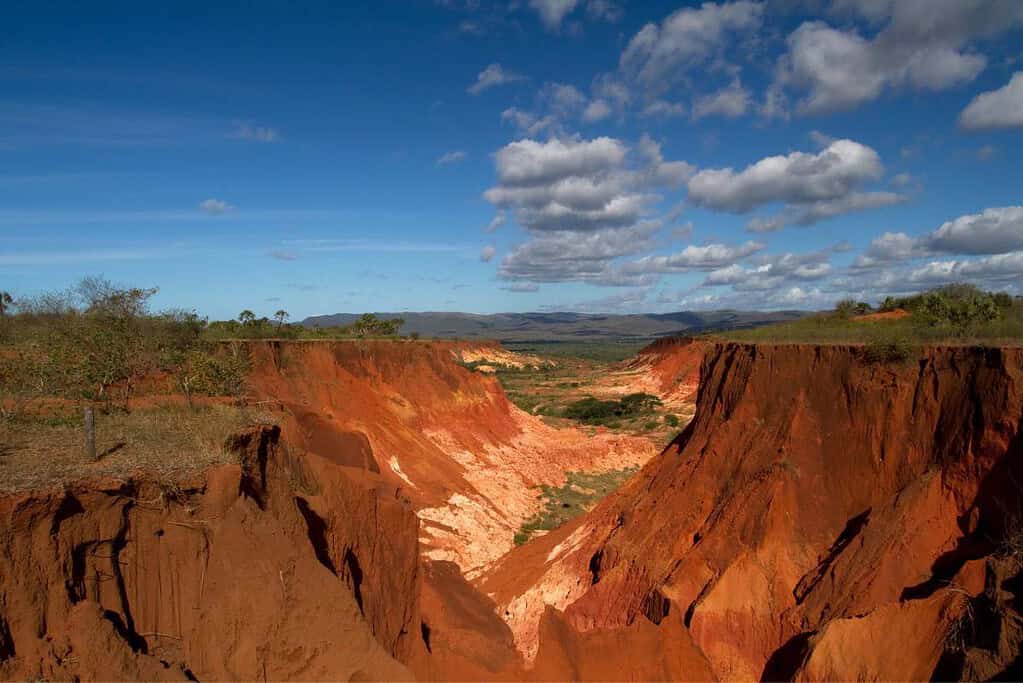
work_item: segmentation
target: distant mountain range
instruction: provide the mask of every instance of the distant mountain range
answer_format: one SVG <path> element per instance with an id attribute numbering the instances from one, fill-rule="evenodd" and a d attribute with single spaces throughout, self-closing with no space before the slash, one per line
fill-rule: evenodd
<path id="1" fill-rule="evenodd" d="M 808 314 L 804 311 L 753 312 L 749 311 L 721 310 L 696 312 L 690 311 L 661 314 L 588 314 L 564 312 L 538 313 L 506 313 L 486 315 L 446 312 L 375 313 L 378 317 L 386 319 L 397 317 L 405 318 L 402 334 L 417 333 L 425 337 L 483 338 L 511 342 L 629 340 L 651 339 L 681 333 L 695 333 L 719 329 L 743 328 L 796 319 Z M 346 326 L 358 319 L 359 314 L 340 313 L 306 318 L 301 324 L 308 327 Z"/>

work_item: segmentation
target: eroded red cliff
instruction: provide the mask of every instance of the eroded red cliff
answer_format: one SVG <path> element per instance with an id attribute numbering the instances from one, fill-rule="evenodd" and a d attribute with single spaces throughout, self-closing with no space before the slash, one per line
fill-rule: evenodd
<path id="1" fill-rule="evenodd" d="M 233 438 L 241 464 L 220 467 L 174 485 L 142 476 L 125 480 L 84 481 L 65 490 L 6 498 L 0 502 L 0 678 L 9 679 L 119 680 L 124 679 L 407 679 L 412 676 L 404 665 L 417 645 L 419 576 L 416 520 L 410 505 L 389 485 L 351 477 L 338 468 L 320 469 L 289 458 L 279 446 L 277 428 L 256 428 Z"/>
<path id="2" fill-rule="evenodd" d="M 702 354 L 697 416 L 676 441 L 592 512 L 493 561 L 510 543 L 510 531 L 536 503 L 531 485 L 627 458 L 629 442 L 552 429 L 510 406 L 495 381 L 457 365 L 445 344 L 263 344 L 252 347 L 256 396 L 281 418 L 281 427 L 258 427 L 233 438 L 239 462 L 171 483 L 141 473 L 125 480 L 85 480 L 65 489 L 21 494 L 0 499 L 0 678 L 399 679 L 833 679 L 1019 678 L 1023 542 L 1023 349 L 930 348 L 906 365 L 877 364 L 855 347 L 672 345 L 647 364 L 683 385 L 691 383 L 691 355 Z"/>
<path id="3" fill-rule="evenodd" d="M 401 343 L 387 342 L 341 342 L 337 343 L 271 343 L 252 346 L 253 384 L 258 396 L 284 410 L 282 425 L 290 446 L 301 455 L 378 473 L 410 498 L 421 520 L 421 541 L 425 554 L 432 559 L 456 562 L 466 574 L 474 575 L 512 547 L 514 535 L 539 506 L 535 488 L 541 484 L 562 485 L 567 471 L 603 471 L 643 464 L 657 451 L 646 439 L 607 433 L 591 437 L 576 429 L 555 429 L 510 403 L 495 378 L 465 368 L 455 359 L 463 345 L 458 342 Z"/>
<path id="4" fill-rule="evenodd" d="M 962 627 L 972 601 L 982 589 L 986 561 L 995 557 L 1023 503 L 1017 482 L 1023 481 L 1023 350 L 932 348 L 908 365 L 875 364 L 857 348 L 790 346 L 761 347 L 730 344 L 711 348 L 703 362 L 697 416 L 678 440 L 618 492 L 583 519 L 508 555 L 481 583 L 493 595 L 527 658 L 544 649 L 541 617 L 550 605 L 564 613 L 564 621 L 580 632 L 627 628 L 644 619 L 656 624 L 679 613 L 687 632 L 721 679 L 788 678 L 827 679 L 928 677 L 949 654 L 949 634 Z"/>

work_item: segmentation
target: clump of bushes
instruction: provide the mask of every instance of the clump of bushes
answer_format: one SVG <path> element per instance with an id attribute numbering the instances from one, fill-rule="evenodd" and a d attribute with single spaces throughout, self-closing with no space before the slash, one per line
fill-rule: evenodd
<path id="1" fill-rule="evenodd" d="M 190 402 L 192 394 L 239 395 L 248 367 L 248 359 L 240 349 L 226 349 L 203 338 L 207 323 L 194 312 L 175 310 L 153 314 L 149 304 L 157 289 L 119 287 L 102 278 L 90 277 L 66 292 L 46 293 L 34 299 L 18 301 L 18 314 L 4 316 L 5 346 L 0 351 L 0 396 L 17 409 L 36 399 L 59 398 L 108 410 L 117 403 L 126 408 L 141 385 L 159 375 L 170 376 Z"/>
<path id="2" fill-rule="evenodd" d="M 914 322 L 918 325 L 958 337 L 968 336 L 984 325 L 1003 318 L 1015 307 L 1019 305 L 1009 294 L 988 292 L 970 284 L 952 284 L 909 297 L 887 297 L 880 306 L 880 310 L 889 311 L 901 308 L 911 312 Z"/>
<path id="3" fill-rule="evenodd" d="M 869 341 L 864 348 L 864 356 L 869 363 L 904 363 L 911 359 L 914 354 L 914 348 L 908 341 L 902 338 L 893 338 L 887 339 L 880 338 Z"/>
<path id="4" fill-rule="evenodd" d="M 855 316 L 870 314 L 873 310 L 870 304 L 865 302 L 858 302 L 853 299 L 844 299 L 837 302 L 835 309 L 835 315 L 846 320 Z"/>
<path id="5" fill-rule="evenodd" d="M 662 404 L 659 398 L 650 394 L 642 393 L 633 393 L 616 400 L 601 400 L 590 396 L 576 401 L 568 405 L 565 409 L 563 415 L 568 418 L 576 420 L 588 425 L 601 425 L 610 426 L 623 419 L 628 419 L 651 413 L 655 409 Z"/>

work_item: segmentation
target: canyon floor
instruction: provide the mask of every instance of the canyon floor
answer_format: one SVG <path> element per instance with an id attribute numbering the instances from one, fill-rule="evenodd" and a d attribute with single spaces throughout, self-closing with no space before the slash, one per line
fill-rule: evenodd
<path id="1" fill-rule="evenodd" d="M 485 342 L 250 342 L 248 389 L 243 403 L 213 399 L 188 407 L 170 389 L 153 391 L 126 412 L 100 416 L 101 459 L 83 460 L 73 424 L 54 403 L 35 419 L 5 427 L 0 468 L 0 679 L 662 680 L 1017 679 L 1021 671 L 1023 529 L 1023 350 L 1006 348 L 928 347 L 901 362 L 879 362 L 855 346 L 776 345 L 665 338 L 624 361 L 519 353 Z"/>

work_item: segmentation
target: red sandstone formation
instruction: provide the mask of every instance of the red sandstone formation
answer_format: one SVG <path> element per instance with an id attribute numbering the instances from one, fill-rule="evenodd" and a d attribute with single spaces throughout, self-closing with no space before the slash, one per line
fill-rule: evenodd
<path id="1" fill-rule="evenodd" d="M 460 367 L 452 355 L 463 343 L 350 342 L 346 343 L 270 343 L 252 346 L 253 384 L 260 397 L 284 408 L 282 425 L 289 447 L 301 455 L 378 473 L 411 499 L 421 520 L 421 541 L 428 558 L 456 562 L 467 575 L 474 575 L 512 547 L 515 532 L 539 507 L 535 488 L 541 484 L 563 485 L 566 471 L 615 470 L 644 463 L 657 452 L 647 439 L 606 433 L 590 438 L 577 429 L 555 429 L 509 403 L 496 379 Z"/>
<path id="2" fill-rule="evenodd" d="M 673 445 L 585 518 L 510 553 L 482 581 L 483 590 L 493 595 L 528 659 L 544 649 L 544 613 L 554 606 L 567 624 L 582 632 L 627 628 L 644 619 L 657 623 L 678 614 L 717 677 L 724 679 L 900 679 L 926 677 L 956 658 L 949 634 L 964 633 L 983 589 L 983 573 L 991 577 L 1000 543 L 1012 536 L 1022 501 L 1017 483 L 1023 480 L 1023 350 L 951 348 L 927 350 L 916 363 L 899 366 L 870 364 L 858 348 L 726 345 L 711 349 L 704 361 L 696 418 Z M 974 661 L 973 632 L 964 635 L 958 655 Z M 1002 646 L 1007 653 L 988 672 L 1011 664 L 1018 639 Z"/>
<path id="3" fill-rule="evenodd" d="M 100 680 L 129 679 L 410 679 L 412 674 L 396 659 L 407 660 L 418 643 L 418 560 L 415 518 L 407 502 L 395 496 L 393 488 L 352 479 L 344 470 L 288 459 L 277 446 L 277 430 L 266 428 L 237 436 L 241 464 L 220 467 L 176 488 L 147 479 L 83 482 L 64 491 L 8 497 L 0 503 L 0 678 Z"/>
<path id="4" fill-rule="evenodd" d="M 656 395 L 666 404 L 677 405 L 694 402 L 698 390 L 701 364 L 705 353 L 709 347 L 709 343 L 688 337 L 675 337 L 657 340 L 640 350 L 635 359 L 629 362 L 627 367 L 640 371 L 641 377 L 648 378 L 648 393 Z"/>
<path id="5" fill-rule="evenodd" d="M 676 441 L 592 512 L 491 562 L 503 549 L 488 548 L 522 517 L 530 483 L 555 480 L 566 470 L 616 462 L 615 441 L 546 428 L 508 404 L 496 382 L 458 366 L 444 344 L 262 344 L 252 347 L 256 392 L 285 410 L 281 428 L 256 428 L 233 439 L 240 461 L 171 485 L 140 474 L 127 481 L 84 481 L 65 489 L 0 498 L 0 678 L 153 679 L 445 679 L 452 680 L 765 679 L 774 680 L 1020 678 L 1023 543 L 1023 350 L 932 348 L 910 365 L 871 364 L 857 347 L 716 345 L 704 348 L 697 416 Z M 649 366 L 686 384 L 694 345 L 665 343 Z"/>

